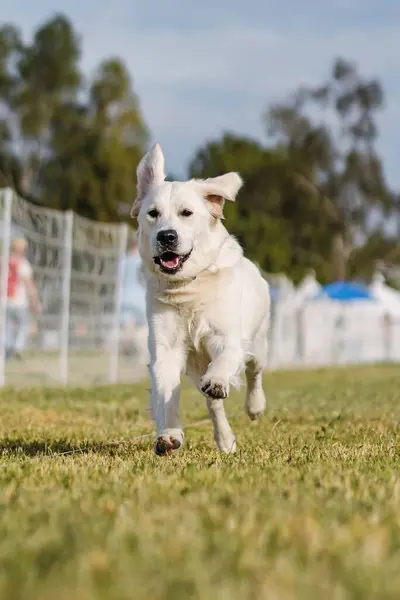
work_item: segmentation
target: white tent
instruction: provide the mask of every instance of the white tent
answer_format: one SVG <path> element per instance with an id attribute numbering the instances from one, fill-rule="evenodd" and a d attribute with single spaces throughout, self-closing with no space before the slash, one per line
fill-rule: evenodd
<path id="1" fill-rule="evenodd" d="M 380 305 L 383 312 L 391 316 L 400 318 L 400 293 L 392 288 L 386 285 L 384 276 L 378 272 L 374 277 L 369 289 L 373 296 Z"/>
<path id="2" fill-rule="evenodd" d="M 300 308 L 306 302 L 312 298 L 321 290 L 321 286 L 318 282 L 315 277 L 315 272 L 311 270 L 303 279 L 299 284 L 293 291 L 286 299 L 285 303 L 285 307 L 290 307 L 290 310 L 294 311 Z"/>
<path id="3" fill-rule="evenodd" d="M 300 364 L 319 365 L 338 364 L 400 359 L 400 294 L 385 285 L 383 281 L 376 278 L 370 289 L 375 301 L 359 299 L 347 302 L 342 302 L 327 298 L 313 299 L 321 288 L 312 275 L 308 275 L 289 299 L 285 302 L 278 303 L 275 315 L 270 356 L 271 366 Z M 392 317 L 389 321 L 386 316 Z"/>
<path id="4" fill-rule="evenodd" d="M 299 312 L 305 304 L 319 292 L 321 288 L 315 277 L 315 272 L 312 271 L 304 278 L 296 288 L 292 290 L 289 294 L 276 304 L 274 314 L 273 325 L 271 333 L 271 345 L 270 362 L 273 367 L 276 364 L 290 364 L 296 361 L 294 357 L 298 354 L 298 341 L 296 334 L 298 327 Z"/>

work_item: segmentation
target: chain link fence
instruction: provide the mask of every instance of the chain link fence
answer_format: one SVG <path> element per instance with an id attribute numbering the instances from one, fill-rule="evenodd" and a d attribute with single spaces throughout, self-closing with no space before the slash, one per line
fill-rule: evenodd
<path id="1" fill-rule="evenodd" d="M 19 197 L 10 190 L 0 190 L 1 239 L 0 350 L 0 385 L 43 385 L 60 384 L 89 385 L 135 381 L 145 372 L 146 356 L 146 331 L 133 327 L 131 331 L 132 352 L 125 353 L 126 341 L 120 326 L 121 289 L 123 261 L 126 255 L 129 231 L 127 224 L 106 224 L 89 221 L 71 212 L 62 212 L 32 205 Z M 27 243 L 27 258 L 32 268 L 34 283 L 39 295 L 41 309 L 38 315 L 29 312 L 27 344 L 21 359 L 7 360 L 6 343 L 7 321 L 9 317 L 7 288 L 9 273 L 10 248 L 12 240 L 23 238 Z"/>

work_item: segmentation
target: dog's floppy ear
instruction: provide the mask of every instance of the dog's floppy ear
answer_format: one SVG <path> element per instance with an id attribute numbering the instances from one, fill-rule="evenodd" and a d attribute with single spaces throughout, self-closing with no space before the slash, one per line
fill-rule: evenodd
<path id="1" fill-rule="evenodd" d="M 216 218 L 223 218 L 223 209 L 225 200 L 234 201 L 239 190 L 244 183 L 238 173 L 231 172 L 226 174 L 199 182 L 200 188 L 211 214 Z"/>
<path id="2" fill-rule="evenodd" d="M 140 207 L 143 199 L 153 185 L 158 185 L 163 182 L 166 176 L 164 169 L 164 156 L 160 144 L 156 143 L 151 149 L 141 160 L 137 168 L 137 196 L 133 204 L 131 211 L 131 217 L 137 217 L 139 213 Z"/>

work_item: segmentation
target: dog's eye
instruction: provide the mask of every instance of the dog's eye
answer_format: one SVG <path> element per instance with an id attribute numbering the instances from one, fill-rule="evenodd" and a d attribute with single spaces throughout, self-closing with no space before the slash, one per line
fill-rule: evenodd
<path id="1" fill-rule="evenodd" d="M 158 217 L 160 213 L 159 212 L 157 209 L 153 209 L 148 212 L 148 216 L 149 216 L 154 219 Z"/>
<path id="2" fill-rule="evenodd" d="M 183 209 L 180 214 L 184 217 L 188 217 L 192 216 L 193 212 L 191 210 L 187 209 Z"/>

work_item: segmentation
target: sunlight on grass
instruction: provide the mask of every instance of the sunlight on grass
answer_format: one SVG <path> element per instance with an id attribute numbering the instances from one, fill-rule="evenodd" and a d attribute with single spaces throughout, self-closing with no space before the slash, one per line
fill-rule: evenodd
<path id="1" fill-rule="evenodd" d="M 153 456 L 152 440 L 129 442 L 134 436 L 151 432 L 147 409 L 147 382 L 133 386 L 106 387 L 92 390 L 4 390 L 0 395 L 1 416 L 0 533 L 0 598 L 6 600 L 46 600 L 195 599 L 229 600 L 233 599 L 400 598 L 400 367 L 394 366 L 267 374 L 265 379 L 269 397 L 269 412 L 256 427 L 242 414 L 242 394 L 236 393 L 227 403 L 227 410 L 236 415 L 230 420 L 238 438 L 238 453 L 234 456 L 221 455 L 215 450 L 210 424 L 187 430 L 185 448 L 175 456 L 163 459 Z M 202 397 L 187 386 L 182 399 L 183 422 L 187 424 L 207 416 Z M 114 440 L 125 440 L 122 445 L 102 445 Z"/>

